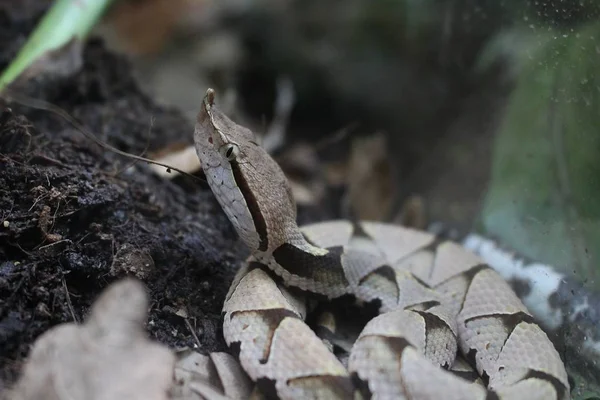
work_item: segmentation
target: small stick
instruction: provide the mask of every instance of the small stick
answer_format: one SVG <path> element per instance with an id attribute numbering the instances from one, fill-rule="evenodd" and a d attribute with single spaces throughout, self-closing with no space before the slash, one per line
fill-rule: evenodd
<path id="1" fill-rule="evenodd" d="M 79 323 L 79 321 L 74 312 L 74 311 L 70 297 L 70 293 L 69 292 L 66 284 L 66 280 L 64 278 L 64 274 L 62 274 L 61 277 L 61 282 L 64 290 L 66 294 L 66 298 L 67 304 L 73 319 L 76 323 Z"/>
<path id="2" fill-rule="evenodd" d="M 187 317 L 185 317 L 184 320 L 193 337 L 195 340 L 198 347 L 199 348 L 201 348 L 202 347 L 199 339 L 189 321 Z"/>
<path id="3" fill-rule="evenodd" d="M 281 147 L 285 140 L 287 128 L 291 112 L 295 104 L 295 93 L 292 81 L 288 78 L 280 78 L 277 82 L 277 94 L 275 104 L 274 117 L 267 132 L 263 137 L 262 142 L 262 146 L 267 152 L 271 153 Z"/>
<path id="4" fill-rule="evenodd" d="M 63 109 L 50 103 L 40 99 L 36 99 L 16 92 L 5 87 L 0 94 L 0 98 L 4 98 L 8 102 L 12 101 L 31 108 L 49 111 L 54 113 L 62 117 L 87 138 L 101 147 L 120 155 L 136 160 L 166 167 L 168 171 L 173 170 L 197 180 L 202 181 L 202 179 L 173 167 L 141 156 L 134 155 L 118 149 L 100 140 L 89 130 L 80 123 Z"/>

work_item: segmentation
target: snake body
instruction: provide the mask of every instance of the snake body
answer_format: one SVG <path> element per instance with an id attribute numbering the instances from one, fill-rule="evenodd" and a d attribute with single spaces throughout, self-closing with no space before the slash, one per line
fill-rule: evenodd
<path id="1" fill-rule="evenodd" d="M 251 254 L 244 267 L 238 272 L 225 299 L 223 331 L 226 342 L 263 397 L 272 398 L 356 399 L 365 398 L 390 399 L 569 399 L 569 384 L 564 366 L 556 349 L 506 282 L 479 258 L 454 242 L 440 240 L 428 233 L 384 223 L 338 220 L 297 227 L 296 207 L 289 184 L 280 167 L 258 143 L 250 130 L 233 122 L 216 107 L 213 89 L 209 89 L 198 113 L 194 136 L 196 150 L 211 190 Z M 349 349 L 349 357 L 341 360 L 333 353 L 331 340 L 318 335 L 305 322 L 312 303 L 351 297 L 358 303 L 374 305 L 379 314 L 367 323 Z M 323 317 L 321 329 L 335 334 L 336 319 Z"/>

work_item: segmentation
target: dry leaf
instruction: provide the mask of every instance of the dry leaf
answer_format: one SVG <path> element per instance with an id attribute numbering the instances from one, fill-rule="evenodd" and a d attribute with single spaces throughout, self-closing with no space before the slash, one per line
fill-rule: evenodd
<path id="1" fill-rule="evenodd" d="M 314 146 L 304 143 L 298 143 L 277 157 L 277 161 L 281 167 L 290 183 L 293 195 L 298 205 L 313 205 L 323 200 L 326 189 L 326 183 L 323 176 L 321 163 L 316 153 Z"/>
<path id="2" fill-rule="evenodd" d="M 176 32 L 181 20 L 185 18 L 186 14 L 201 12 L 204 1 L 182 0 L 149 0 L 147 1 L 121 1 L 114 6 L 105 18 L 105 22 L 109 24 L 116 37 L 114 42 L 119 44 L 121 50 L 134 55 L 146 55 L 155 54 L 162 50 Z"/>
<path id="3" fill-rule="evenodd" d="M 166 153 L 159 157 L 153 160 L 173 167 L 190 174 L 197 172 L 201 169 L 201 164 L 197 156 L 194 145 L 190 145 L 180 150 Z M 169 179 L 176 177 L 180 173 L 173 170 L 169 170 L 162 166 L 150 164 L 150 168 L 161 177 Z"/>
<path id="4" fill-rule="evenodd" d="M 380 221 L 385 220 L 389 217 L 396 193 L 392 175 L 392 167 L 387 155 L 387 141 L 384 133 L 379 133 L 365 138 L 358 138 L 353 141 L 347 172 L 348 194 L 348 200 L 353 211 L 359 219 Z"/>
<path id="5" fill-rule="evenodd" d="M 175 357 L 167 347 L 148 340 L 144 327 L 148 300 L 144 287 L 139 281 L 127 278 L 112 285 L 106 289 L 92 307 L 90 315 L 84 324 L 67 323 L 56 326 L 39 337 L 35 343 L 23 370 L 22 376 L 9 396 L 10 400 L 66 400 L 79 399 L 100 400 L 125 399 L 166 400 L 172 380 Z"/>

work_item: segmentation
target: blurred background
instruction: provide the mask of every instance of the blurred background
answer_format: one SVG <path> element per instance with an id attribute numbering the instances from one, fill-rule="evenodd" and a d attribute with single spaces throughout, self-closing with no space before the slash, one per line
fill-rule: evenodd
<path id="1" fill-rule="evenodd" d="M 535 260 L 583 274 L 593 287 L 598 283 L 600 255 L 600 178 L 598 120 L 600 87 L 598 79 L 600 7 L 596 1 L 575 0 L 535 1 L 438 0 L 219 0 L 119 0 L 112 3 L 96 32 L 104 38 L 108 46 L 130 57 L 140 85 L 155 98 L 182 111 L 193 123 L 201 96 L 209 86 L 215 88 L 233 117 L 262 134 L 273 130 L 282 132 L 272 143 L 272 152 L 287 162 L 287 172 L 310 171 L 324 179 L 325 187 L 346 185 L 340 213 L 375 219 L 394 219 L 422 228 L 438 221 L 463 233 L 476 229 Z M 314 181 L 303 194 L 317 204 L 324 193 Z M 292 106 L 278 113 L 277 99 Z M 181 132 L 182 143 L 190 141 L 188 132 Z"/>

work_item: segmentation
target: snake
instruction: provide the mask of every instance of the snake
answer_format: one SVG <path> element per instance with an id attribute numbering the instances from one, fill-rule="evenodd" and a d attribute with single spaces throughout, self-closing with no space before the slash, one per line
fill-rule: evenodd
<path id="1" fill-rule="evenodd" d="M 261 146 L 252 130 L 233 121 L 217 106 L 215 91 L 210 87 L 203 98 L 194 129 L 194 145 L 209 187 L 250 254 L 230 285 L 222 307 L 224 341 L 255 386 L 254 398 L 299 399 L 542 399 L 561 400 L 570 398 L 570 386 L 564 363 L 550 339 L 505 280 L 479 257 L 459 244 L 428 232 L 384 222 L 340 219 L 298 226 L 296 205 L 290 185 L 278 163 Z M 374 309 L 373 316 L 353 334 L 341 335 L 342 327 L 353 325 L 354 306 L 357 310 Z M 336 306 L 348 314 L 345 318 L 336 318 Z M 310 324 L 309 317 L 319 310 L 320 314 Z"/>

